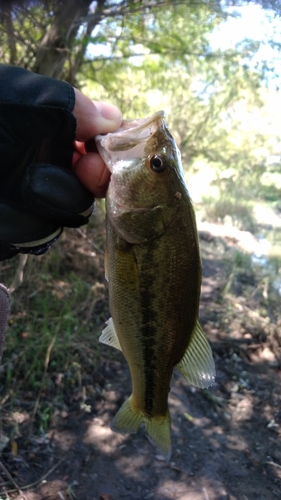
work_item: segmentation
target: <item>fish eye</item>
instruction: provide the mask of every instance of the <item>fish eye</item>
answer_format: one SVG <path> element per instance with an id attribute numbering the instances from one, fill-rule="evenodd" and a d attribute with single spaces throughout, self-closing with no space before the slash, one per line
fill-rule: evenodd
<path id="1" fill-rule="evenodd" d="M 166 169 L 166 165 L 161 157 L 155 154 L 150 159 L 150 167 L 153 172 L 158 173 L 163 173 Z"/>

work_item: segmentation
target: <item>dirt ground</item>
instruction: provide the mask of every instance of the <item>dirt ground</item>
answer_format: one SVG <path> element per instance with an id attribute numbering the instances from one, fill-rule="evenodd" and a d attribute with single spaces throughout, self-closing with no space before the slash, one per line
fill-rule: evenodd
<path id="1" fill-rule="evenodd" d="M 280 345 L 276 339 L 277 326 L 257 313 L 256 302 L 264 290 L 247 271 L 230 278 L 229 270 L 223 263 L 223 254 L 236 244 L 228 238 L 215 238 L 205 231 L 201 235 L 203 250 L 203 281 L 200 314 L 202 324 L 212 346 L 217 370 L 216 382 L 208 391 L 197 390 L 187 384 L 179 374 L 175 372 L 171 385 L 169 404 L 171 414 L 173 451 L 171 460 L 167 463 L 157 454 L 142 430 L 137 435 L 120 435 L 110 431 L 109 422 L 121 404 L 130 395 L 130 375 L 125 361 L 117 351 L 113 358 L 109 348 L 103 347 L 99 366 L 80 398 L 68 397 L 45 436 L 27 435 L 22 415 L 26 409 L 22 408 L 18 420 L 19 433 L 11 448 L 10 444 L 2 451 L 0 477 L 1 499 L 26 500 L 122 500 L 273 500 L 281 498 L 281 392 Z M 3 432 L 9 435 L 9 422 L 3 418 Z"/>

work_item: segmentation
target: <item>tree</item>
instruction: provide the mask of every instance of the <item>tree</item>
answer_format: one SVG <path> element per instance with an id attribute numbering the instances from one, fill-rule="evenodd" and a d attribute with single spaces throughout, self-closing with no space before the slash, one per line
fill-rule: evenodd
<path id="1" fill-rule="evenodd" d="M 191 52 L 201 58 L 213 56 L 207 43 L 201 52 L 195 45 L 199 35 L 205 34 L 230 15 L 224 2 L 211 2 L 204 0 L 197 2 L 193 0 L 95 0 L 17 0 L 2 0 L 0 7 L 0 33 L 1 61 L 22 66 L 42 74 L 66 79 L 72 84 L 76 83 L 76 75 L 81 69 L 88 50 L 89 43 L 96 44 L 112 45 L 111 58 L 114 54 L 116 46 L 120 48 L 121 40 L 128 49 L 123 56 L 130 57 L 139 43 L 152 53 L 167 55 L 173 60 L 181 54 L 183 58 Z M 181 10 L 186 16 L 176 30 L 165 22 L 165 12 L 167 18 Z M 255 2 L 265 8 L 279 13 L 279 2 L 272 0 L 259 0 Z M 185 43 L 183 35 L 187 23 L 189 46 Z M 231 6 L 246 5 L 243 1 L 235 0 Z"/>
<path id="2" fill-rule="evenodd" d="M 260 144 L 265 143 L 265 135 L 245 129 L 242 121 L 262 104 L 260 93 L 265 66 L 255 66 L 250 62 L 258 49 L 258 43 L 246 39 L 233 49 L 212 50 L 209 37 L 213 30 L 230 15 L 223 2 L 213 3 L 203 0 L 199 3 L 193 1 L 117 0 L 80 1 L 72 0 L 23 0 L 16 3 L 7 2 L 1 12 L 0 45 L 1 61 L 22 66 L 42 74 L 65 79 L 73 85 L 83 88 L 94 98 L 113 101 L 121 108 L 126 118 L 150 114 L 163 106 L 168 114 L 168 123 L 175 134 L 185 162 L 192 173 L 194 163 L 200 157 L 217 171 L 221 190 L 228 192 L 242 172 L 244 191 L 255 188 L 258 192 L 258 180 L 265 167 L 265 157 L 270 150 L 264 146 L 262 158 Z M 230 164 L 235 172 L 232 176 L 221 176 L 221 172 L 229 169 Z M 236 114 L 239 106 L 245 108 L 244 116 Z M 266 8 L 272 8 L 271 2 L 262 5 Z M 243 129 L 243 141 L 238 135 Z"/>
<path id="3" fill-rule="evenodd" d="M 142 22 L 141 18 L 149 13 L 151 17 L 162 9 L 173 9 L 178 3 L 194 9 L 192 2 L 182 2 L 146 0 L 139 1 L 133 0 L 114 1 L 110 0 L 82 0 L 78 2 L 74 0 L 23 0 L 16 2 L 6 2 L 2 5 L 0 30 L 1 60 L 7 63 L 23 66 L 39 73 L 59 78 L 63 77 L 72 84 L 76 82 L 76 73 L 80 70 L 89 43 L 99 43 L 108 33 L 102 34 L 102 29 L 107 20 L 115 21 L 115 27 L 120 27 L 124 20 L 138 19 L 140 30 Z M 206 8 L 222 16 L 221 7 L 208 7 L 208 1 L 203 0 L 200 8 Z M 159 43 L 155 40 L 149 40 L 150 45 L 159 50 Z M 99 36 L 92 35 L 95 30 L 99 31 Z M 164 45 L 160 51 L 167 50 Z M 130 39 L 132 45 L 136 40 Z"/>

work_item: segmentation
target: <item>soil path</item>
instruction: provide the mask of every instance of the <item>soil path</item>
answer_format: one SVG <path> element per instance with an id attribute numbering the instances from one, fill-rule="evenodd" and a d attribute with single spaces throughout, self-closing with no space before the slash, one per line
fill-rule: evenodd
<path id="1" fill-rule="evenodd" d="M 281 375 L 277 355 L 263 333 L 263 325 L 253 319 L 251 304 L 234 295 L 226 301 L 223 295 L 229 275 L 211 244 L 212 238 L 202 234 L 204 240 L 201 320 L 213 349 L 217 373 L 216 382 L 210 391 L 197 390 L 189 386 L 177 372 L 173 377 L 169 402 L 172 424 L 173 453 L 169 464 L 162 460 L 142 432 L 132 436 L 124 436 L 111 432 L 109 422 L 123 401 L 130 393 L 130 378 L 127 366 L 120 353 L 116 353 L 115 359 L 109 359 L 107 347 L 103 347 L 103 356 L 93 381 L 87 387 L 86 397 L 69 403 L 67 412 L 62 410 L 55 423 L 46 436 L 29 438 L 23 434 L 17 441 L 18 453 L 4 452 L 2 462 L 18 485 L 32 485 L 19 492 L 12 492 L 5 470 L 1 470 L 2 482 L 2 499 L 45 500 L 73 499 L 90 500 L 272 500 L 281 498 Z M 230 245 L 225 239 L 223 245 Z"/>

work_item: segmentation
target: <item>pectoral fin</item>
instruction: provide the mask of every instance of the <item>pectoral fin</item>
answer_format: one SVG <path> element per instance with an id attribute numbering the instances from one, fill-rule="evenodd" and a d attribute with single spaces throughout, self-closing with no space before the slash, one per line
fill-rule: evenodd
<path id="1" fill-rule="evenodd" d="M 211 348 L 207 339 L 198 320 L 197 321 L 192 333 L 191 340 L 183 357 L 176 367 L 188 382 L 195 387 L 204 388 L 208 387 L 214 382 L 215 376 L 215 367 L 213 358 Z"/>
<path id="2" fill-rule="evenodd" d="M 116 333 L 114 325 L 112 318 L 111 318 L 107 321 L 106 326 L 103 330 L 101 335 L 99 339 L 100 342 L 113 347 L 122 351 L 117 334 Z"/>

